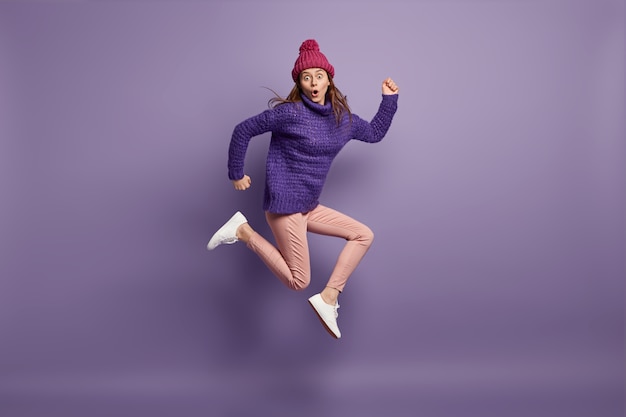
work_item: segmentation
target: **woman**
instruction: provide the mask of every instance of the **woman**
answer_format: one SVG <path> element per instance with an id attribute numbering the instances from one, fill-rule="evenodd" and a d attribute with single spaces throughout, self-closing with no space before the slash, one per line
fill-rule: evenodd
<path id="1" fill-rule="evenodd" d="M 337 322 L 338 296 L 343 290 L 349 277 L 370 247 L 374 235 L 366 225 L 319 203 L 319 198 L 333 159 L 348 141 L 353 139 L 373 143 L 382 140 L 388 130 L 397 108 L 398 86 L 389 78 L 382 82 L 382 100 L 378 111 L 370 123 L 351 113 L 346 98 L 333 83 L 334 69 L 312 38 L 302 43 L 291 74 L 295 85 L 286 99 L 278 97 L 270 101 L 271 108 L 238 124 L 234 129 L 229 148 L 228 175 L 236 190 L 247 190 L 251 185 L 251 178 L 244 173 L 244 161 L 250 138 L 266 132 L 272 132 L 266 164 L 266 179 L 263 208 L 278 248 L 254 231 L 243 214 L 238 212 L 213 235 L 207 246 L 210 251 L 222 244 L 230 244 L 243 241 L 287 287 L 301 291 L 310 284 L 310 262 L 307 238 L 307 232 L 343 238 L 347 241 L 339 256 L 325 289 L 309 298 L 309 302 L 329 333 L 336 338 L 342 337 Z"/>

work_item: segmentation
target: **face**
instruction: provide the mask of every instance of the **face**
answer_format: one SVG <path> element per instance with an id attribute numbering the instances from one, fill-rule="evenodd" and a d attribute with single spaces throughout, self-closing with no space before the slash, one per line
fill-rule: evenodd
<path id="1" fill-rule="evenodd" d="M 300 80 L 300 86 L 304 94 L 313 102 L 323 105 L 325 104 L 325 97 L 330 84 L 330 80 L 325 70 L 318 68 L 310 68 L 312 69 L 307 69 L 301 72 L 299 82 Z"/>

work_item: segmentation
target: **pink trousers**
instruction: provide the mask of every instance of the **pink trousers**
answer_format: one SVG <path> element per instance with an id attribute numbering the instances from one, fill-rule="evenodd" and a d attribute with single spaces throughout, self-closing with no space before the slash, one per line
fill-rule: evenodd
<path id="1" fill-rule="evenodd" d="M 256 232 L 250 238 L 247 245 L 286 286 L 294 290 L 302 290 L 309 285 L 311 278 L 310 257 L 307 236 L 307 231 L 318 234 L 339 237 L 345 239 L 346 243 L 339 256 L 333 271 L 326 286 L 342 291 L 348 279 L 368 250 L 373 240 L 373 232 L 365 225 L 337 211 L 324 206 L 319 205 L 308 213 L 282 214 L 266 213 L 266 218 L 276 240 L 277 248 Z"/>

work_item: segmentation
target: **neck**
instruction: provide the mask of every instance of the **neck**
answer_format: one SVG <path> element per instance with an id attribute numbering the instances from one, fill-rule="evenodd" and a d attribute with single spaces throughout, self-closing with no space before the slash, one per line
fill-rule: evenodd
<path id="1" fill-rule="evenodd" d="M 331 103 L 326 101 L 325 99 L 323 103 L 316 103 L 309 99 L 306 95 L 302 93 L 301 98 L 304 104 L 309 108 L 317 113 L 325 115 L 331 114 L 333 110 Z"/>

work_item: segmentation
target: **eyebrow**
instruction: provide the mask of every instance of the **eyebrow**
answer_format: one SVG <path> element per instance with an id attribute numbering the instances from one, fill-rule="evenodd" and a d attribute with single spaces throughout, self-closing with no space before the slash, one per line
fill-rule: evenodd
<path id="1" fill-rule="evenodd" d="M 321 69 L 317 69 L 319 70 L 316 70 L 314 74 L 321 73 L 319 72 L 323 72 L 326 70 Z M 313 73 L 309 72 L 311 71 L 306 70 L 301 74 L 307 74 L 312 75 Z"/>

